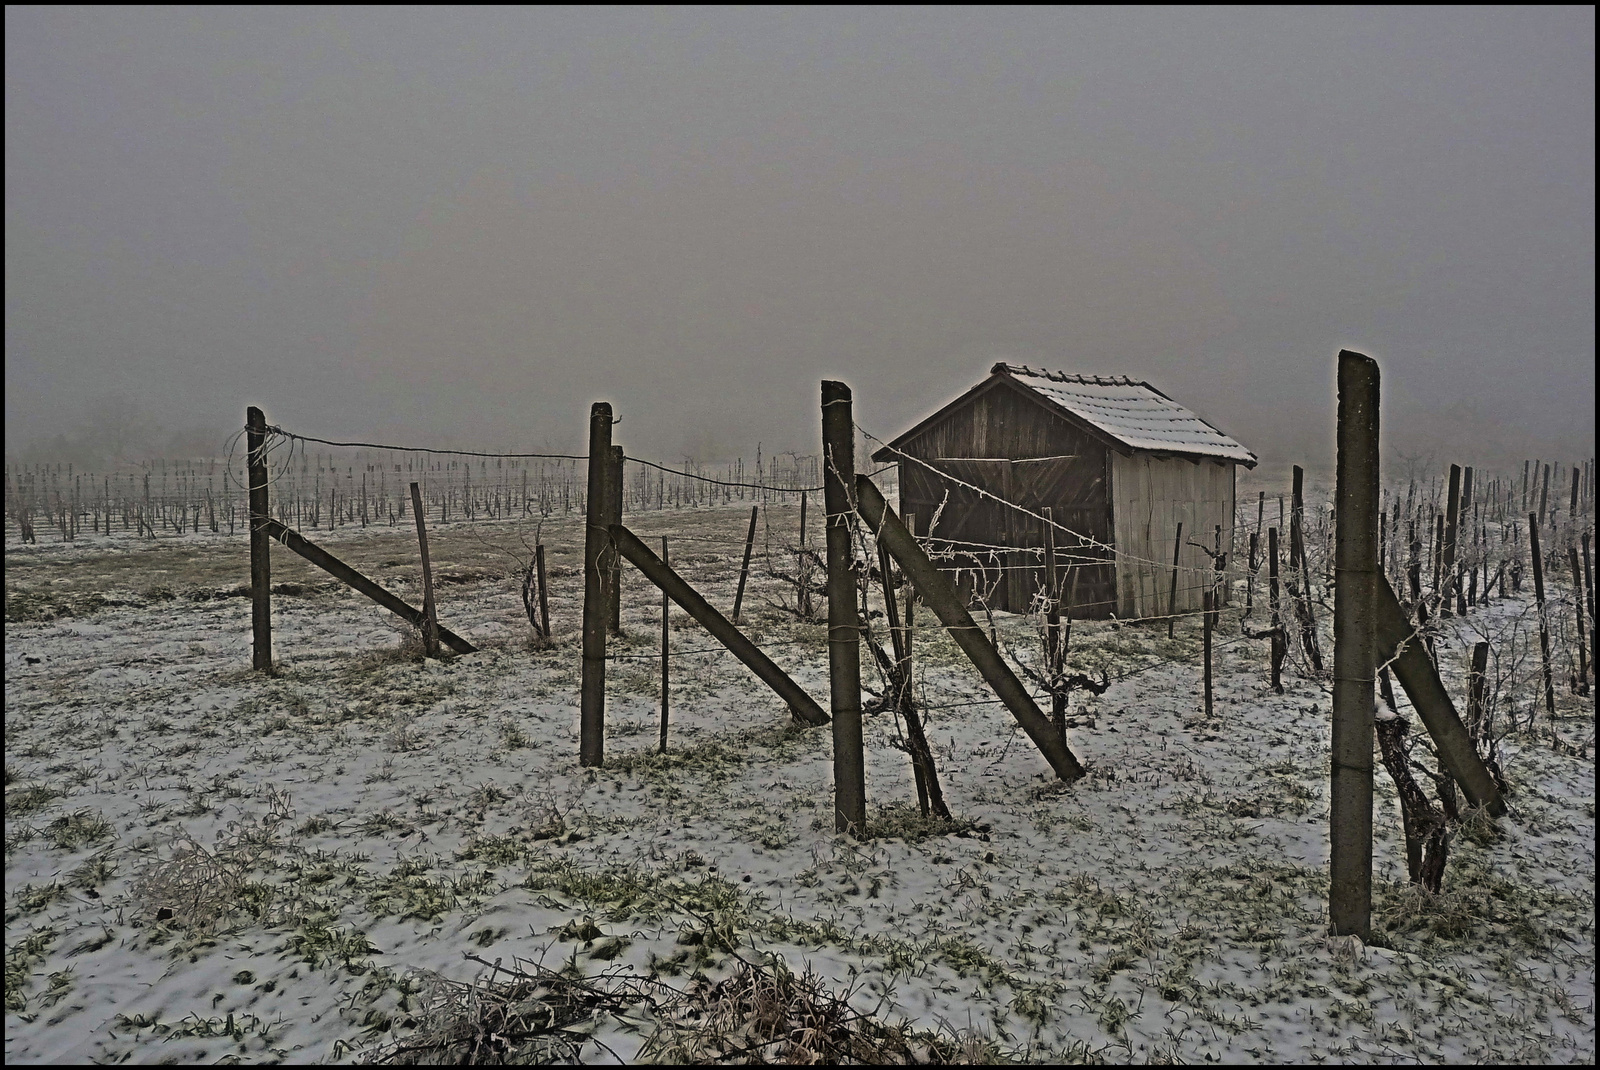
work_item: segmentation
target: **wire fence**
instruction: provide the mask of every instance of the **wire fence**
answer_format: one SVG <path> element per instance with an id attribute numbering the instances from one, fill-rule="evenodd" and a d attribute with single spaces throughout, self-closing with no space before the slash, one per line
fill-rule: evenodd
<path id="1" fill-rule="evenodd" d="M 400 524 L 410 509 L 409 483 L 419 482 L 429 518 L 441 523 L 582 516 L 587 504 L 587 457 L 576 454 L 476 451 L 324 439 L 271 426 L 264 442 L 271 514 L 285 526 L 304 531 Z M 243 534 L 247 527 L 246 474 L 240 431 L 228 444 L 225 458 L 150 462 L 101 473 L 58 464 L 7 464 L 5 490 L 8 536 L 30 543 L 46 531 L 67 542 L 86 536 L 122 534 L 153 538 L 202 532 Z M 688 457 L 675 466 L 636 456 L 624 459 L 625 508 L 631 512 L 701 509 L 741 503 L 770 503 L 821 490 L 818 457 L 790 452 L 767 454 L 758 449 L 755 458 L 705 464 Z"/>
<path id="2" fill-rule="evenodd" d="M 1581 596 L 1588 581 L 1561 582 L 1577 543 L 1593 531 L 1593 460 L 1574 465 L 1531 461 L 1518 472 L 1466 474 L 1449 524 L 1449 480 L 1443 470 L 1413 472 L 1383 488 L 1380 539 L 1381 569 L 1403 601 L 1435 617 L 1453 601 L 1470 606 L 1522 590 L 1528 576 L 1529 513 L 1539 525 L 1559 649 L 1568 646 L 1558 608 Z M 574 454 L 456 450 L 317 438 L 272 426 L 265 440 L 272 514 L 287 527 L 306 531 L 397 525 L 408 519 L 409 483 L 419 482 L 430 522 L 522 521 L 585 515 L 588 458 Z M 248 527 L 241 429 L 222 459 L 153 461 L 106 472 L 83 471 L 69 464 L 7 464 L 5 475 L 7 538 L 38 542 L 41 531 L 62 541 L 121 534 L 150 539 L 206 532 L 243 536 Z M 1073 567 L 1134 564 L 1180 578 L 1181 586 L 1249 593 L 1264 624 L 1267 614 L 1265 528 L 1277 527 L 1286 542 L 1293 517 L 1283 494 L 1244 496 L 1235 501 L 1231 540 L 1220 549 L 1225 567 L 1190 567 L 1142 557 L 892 447 L 858 426 L 863 439 L 885 445 L 897 461 L 868 474 L 893 496 L 901 464 L 921 465 L 962 491 L 1056 533 L 1064 597 Z M 706 465 L 687 458 L 675 466 L 631 455 L 624 459 L 625 514 L 645 538 L 646 515 L 738 505 L 794 505 L 804 495 L 817 495 L 812 552 L 822 543 L 821 461 L 817 455 L 758 452 L 756 458 Z M 998 579 L 1017 572 L 1044 573 L 1045 547 L 943 538 L 935 512 L 918 541 L 958 584 L 965 578 L 979 614 Z M 1320 607 L 1325 624 L 1332 597 L 1335 519 L 1326 486 L 1307 495 L 1299 521 L 1302 561 L 1282 570 L 1285 603 L 1280 626 L 1293 631 L 1290 597 Z M 821 570 L 803 568 L 800 532 L 775 530 L 767 515 L 752 570 L 770 596 L 809 582 L 821 593 Z M 671 525 L 671 539 L 699 546 L 720 564 L 738 556 L 746 545 L 742 521 L 723 534 Z M 1067 600 L 1064 611 L 1079 618 L 1118 614 L 1119 599 Z M 1116 683 L 1190 656 L 1149 656 L 1109 679 Z M 1199 620 L 1205 609 L 1139 615 L 1144 623 Z M 876 555 L 867 543 L 857 546 L 855 568 L 870 574 Z M 767 648 L 823 647 L 819 640 L 763 640 Z M 929 703 L 928 710 L 998 702 L 993 697 Z M 907 626 L 906 635 L 928 638 L 946 627 L 926 622 Z M 656 661 L 659 652 L 610 654 L 613 661 Z M 721 645 L 673 651 L 680 656 L 727 654 Z M 1217 640 L 1219 649 L 1261 637 L 1260 633 Z"/>
<path id="3" fill-rule="evenodd" d="M 442 523 L 582 517 L 587 504 L 587 457 L 565 453 L 470 450 L 324 439 L 273 425 L 265 440 L 271 512 L 285 526 L 303 531 L 397 525 L 408 518 L 410 482 L 419 482 L 429 520 Z M 1520 587 L 1526 551 L 1526 519 L 1530 510 L 1551 526 L 1544 539 L 1547 572 L 1557 573 L 1580 533 L 1592 529 L 1594 466 L 1529 461 L 1520 473 L 1498 473 L 1466 491 L 1452 545 L 1444 545 L 1445 482 L 1443 472 L 1419 472 L 1384 490 L 1381 558 L 1385 574 L 1402 596 L 1449 591 L 1474 601 L 1507 584 Z M 7 537 L 36 542 L 41 528 L 64 542 L 90 535 L 178 536 L 200 532 L 243 534 L 247 526 L 241 429 L 221 460 L 162 461 L 102 474 L 59 464 L 6 465 Z M 1254 583 L 1266 564 L 1262 535 L 1268 519 L 1266 496 L 1236 501 L 1232 537 L 1219 560 L 1196 567 L 1136 555 L 893 447 L 858 425 L 860 436 L 889 450 L 898 461 L 869 474 L 893 495 L 901 463 L 923 466 L 954 487 L 1058 533 L 1057 559 L 1066 578 L 1075 567 L 1134 566 L 1180 580 L 1180 592 L 1208 588 L 1230 593 L 1241 580 Z M 624 511 L 632 515 L 748 504 L 774 504 L 821 491 L 821 459 L 816 455 L 758 452 L 756 457 L 707 466 L 688 458 L 674 466 L 631 455 L 624 460 Z M 1044 547 L 939 538 L 937 511 L 920 540 L 933 558 L 972 591 L 978 606 L 1009 573 L 1044 574 Z M 1326 496 L 1308 501 L 1301 519 L 1301 561 L 1283 574 L 1307 599 L 1326 602 L 1332 579 L 1334 517 Z M 769 524 L 763 532 L 760 565 L 771 575 L 798 549 L 795 538 L 774 535 Z M 1117 614 L 1122 598 L 1088 598 L 1067 608 L 1078 616 Z M 673 537 L 738 550 L 743 539 L 681 532 Z M 1141 614 L 1144 620 L 1187 619 L 1205 611 Z M 1283 495 L 1277 495 L 1277 527 L 1287 537 Z M 1255 556 L 1247 549 L 1251 534 L 1258 535 Z"/>

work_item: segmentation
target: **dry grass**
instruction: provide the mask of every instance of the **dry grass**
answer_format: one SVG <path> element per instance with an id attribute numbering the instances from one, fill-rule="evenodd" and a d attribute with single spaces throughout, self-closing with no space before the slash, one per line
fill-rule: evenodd
<path id="1" fill-rule="evenodd" d="M 625 1015 L 631 1007 L 658 1002 L 661 986 L 640 979 L 611 977 L 588 980 L 520 961 L 510 970 L 493 964 L 488 975 L 471 983 L 456 982 L 433 974 L 423 974 L 419 1003 L 410 1017 L 416 1025 L 410 1034 L 367 1053 L 362 1062 L 381 1065 L 526 1065 L 581 1061 L 584 1048 L 593 1046 L 588 1029 L 600 1015 Z"/>
<path id="2" fill-rule="evenodd" d="M 795 974 L 776 958 L 764 966 L 743 962 L 734 975 L 717 983 L 701 977 L 657 1015 L 658 1028 L 641 1049 L 640 1059 L 677 1063 L 912 1064 L 988 1064 L 998 1061 L 999 1051 L 975 1037 L 942 1036 L 880 1021 L 851 1007 L 846 998 L 826 991 L 814 973 Z"/>
<path id="3" fill-rule="evenodd" d="M 628 1032 L 654 1027 L 637 1054 L 636 1061 L 678 1063 L 908 1064 L 992 1064 L 1003 1055 L 991 1042 L 975 1036 L 931 1033 L 885 1023 L 851 1008 L 846 997 L 827 992 L 813 973 L 795 974 L 779 959 L 761 965 L 742 960 L 733 975 L 715 983 L 701 975 L 683 991 L 621 969 L 587 977 L 570 967 L 557 971 L 519 960 L 512 969 L 469 955 L 491 971 L 471 984 L 425 974 L 413 1032 L 368 1053 L 362 1062 L 385 1065 L 533 1064 L 623 1058 L 603 1041 L 605 1018 Z"/>
<path id="4" fill-rule="evenodd" d="M 166 859 L 154 858 L 145 864 L 133 882 L 132 893 L 144 914 L 153 920 L 195 932 L 209 932 L 238 908 L 246 880 L 247 866 L 221 852 L 213 853 L 191 838 L 183 835 L 174 842 L 172 851 Z"/>

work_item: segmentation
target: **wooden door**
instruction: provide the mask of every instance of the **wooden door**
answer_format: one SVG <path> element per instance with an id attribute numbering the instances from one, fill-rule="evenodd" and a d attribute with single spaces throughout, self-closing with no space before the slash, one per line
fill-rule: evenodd
<path id="1" fill-rule="evenodd" d="M 1011 511 L 1014 515 L 1011 546 L 1042 549 L 1045 545 L 1043 518 L 1048 508 L 1057 526 L 1055 539 L 1062 602 L 1071 601 L 1073 614 L 1078 619 L 1108 617 L 1115 598 L 1114 572 L 1107 546 L 1110 541 L 1103 455 L 1098 454 L 1067 456 L 1011 461 L 1014 501 L 1028 512 Z M 1017 612 L 1026 611 L 1044 586 L 1045 570 L 1042 556 L 1036 553 L 1016 556 L 1029 567 L 1013 569 L 1009 602 Z"/>
<path id="2" fill-rule="evenodd" d="M 901 495 L 903 512 L 916 513 L 916 532 L 941 568 L 952 573 L 952 579 L 971 602 L 980 601 L 995 609 L 1008 608 L 1007 568 L 1011 509 L 1001 503 L 1009 497 L 1010 462 L 1003 459 L 939 458 L 924 461 L 901 461 Z"/>

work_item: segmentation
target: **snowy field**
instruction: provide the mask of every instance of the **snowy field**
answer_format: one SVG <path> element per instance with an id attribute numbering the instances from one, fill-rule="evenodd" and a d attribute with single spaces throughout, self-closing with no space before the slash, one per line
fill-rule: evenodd
<path id="1" fill-rule="evenodd" d="M 354 1062 L 425 1028 L 438 977 L 469 980 L 520 960 L 591 977 L 651 976 L 677 989 L 772 954 L 879 1019 L 941 1034 L 971 1058 L 1124 1062 L 1594 1062 L 1594 705 L 1558 683 L 1558 734 L 1587 756 L 1552 748 L 1546 722 L 1504 741 L 1512 814 L 1498 825 L 1470 819 L 1454 843 L 1442 896 L 1427 899 L 1408 888 L 1395 793 L 1379 766 L 1374 942 L 1328 938 L 1325 919 L 1329 687 L 1291 666 L 1281 697 L 1267 687 L 1267 642 L 1240 638 L 1241 580 L 1219 631 L 1215 717 L 1201 718 L 1199 626 L 1077 624 L 1071 663 L 1121 677 L 1102 697 L 1075 696 L 1070 742 L 1091 773 L 1065 788 L 946 637 L 922 628 L 916 646 L 918 677 L 954 831 L 918 819 L 911 769 L 888 713 L 867 720 L 867 781 L 874 836 L 859 843 L 833 833 L 829 729 L 793 729 L 784 705 L 677 609 L 674 678 L 670 753 L 657 756 L 660 595 L 626 569 L 623 631 L 610 664 L 605 769 L 577 768 L 581 529 L 575 516 L 546 522 L 555 644 L 531 647 L 508 548 L 520 548 L 512 524 L 450 524 L 431 532 L 442 622 L 483 648 L 441 664 L 412 658 L 394 617 L 274 546 L 274 581 L 298 592 L 274 598 L 276 677 L 252 674 L 246 540 L 208 533 L 143 541 L 119 534 L 21 546 L 7 532 L 5 677 L 6 1061 Z M 762 550 L 793 540 L 797 507 L 770 511 L 745 609 L 750 635 L 827 707 L 825 629 L 774 608 L 782 586 L 762 573 Z M 629 518 L 651 547 L 670 535 L 673 563 L 725 610 L 732 604 L 747 506 Z M 411 602 L 421 604 L 413 529 L 382 527 L 307 534 Z M 1526 602 L 1511 598 L 1448 625 L 1438 644 L 1445 675 L 1460 701 L 1465 653 L 1478 628 L 1503 637 L 1531 619 Z M 643 1010 L 591 1019 L 585 1060 L 633 1060 L 656 1027 Z M 1019 658 L 1037 658 L 1035 621 L 1006 615 L 995 623 Z M 1526 660 L 1503 698 L 1526 721 L 1535 676 Z"/>

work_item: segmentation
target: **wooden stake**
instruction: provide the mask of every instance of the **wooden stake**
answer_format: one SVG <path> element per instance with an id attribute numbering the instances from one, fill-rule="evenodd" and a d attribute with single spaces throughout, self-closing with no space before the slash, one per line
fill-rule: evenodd
<path id="1" fill-rule="evenodd" d="M 1177 606 L 1176 602 L 1179 574 L 1179 566 L 1182 544 L 1183 521 L 1177 521 L 1175 536 L 1172 571 L 1169 589 L 1169 597 L 1167 609 L 1168 617 L 1168 639 L 1174 639 L 1174 626 L 1177 613 Z"/>
<path id="2" fill-rule="evenodd" d="M 661 754 L 666 754 L 667 744 L 669 711 L 670 657 L 669 597 L 663 588 L 661 603 L 661 709 L 659 750 Z M 661 560 L 663 567 L 669 567 L 668 544 L 667 536 L 663 535 L 661 539 Z"/>
<path id="3" fill-rule="evenodd" d="M 1545 607 L 1545 597 L 1543 577 L 1543 565 L 1539 534 L 1539 516 L 1530 513 L 1530 548 L 1538 618 L 1542 665 L 1542 679 L 1547 712 L 1551 722 L 1551 738 L 1555 738 L 1553 678 L 1549 645 L 1549 633 Z"/>
<path id="4" fill-rule="evenodd" d="M 1304 539 L 1303 467 L 1294 465 L 1292 486 L 1293 506 L 1290 518 L 1290 570 L 1292 574 L 1288 588 L 1299 621 L 1302 646 L 1315 671 L 1321 674 L 1323 666 L 1310 587 L 1311 574 L 1306 555 Z"/>
<path id="5" fill-rule="evenodd" d="M 1212 617 L 1213 593 L 1208 590 L 1203 593 L 1204 608 L 1202 625 L 1203 639 L 1203 716 L 1209 721 L 1213 714 L 1213 672 L 1212 649 L 1213 624 Z"/>
<path id="6" fill-rule="evenodd" d="M 612 549 L 608 526 L 608 481 L 610 477 L 612 409 L 608 402 L 595 402 L 591 410 L 586 509 L 580 734 L 580 766 L 594 767 L 602 766 L 604 750 L 605 662 L 607 641 L 608 593 L 610 570 L 606 556 Z"/>
<path id="7" fill-rule="evenodd" d="M 1456 571 L 1461 501 L 1461 483 L 1462 469 L 1453 463 L 1450 467 L 1446 509 L 1444 516 L 1444 536 L 1442 545 L 1441 592 L 1439 603 L 1439 617 L 1450 618 L 1454 611 L 1454 600 L 1458 579 Z"/>
<path id="8" fill-rule="evenodd" d="M 539 588 L 539 606 L 543 635 L 548 639 L 552 637 L 548 605 L 548 588 L 545 562 L 544 545 L 540 543 L 535 546 L 535 565 L 537 580 Z"/>
<path id="9" fill-rule="evenodd" d="M 1253 604 L 1254 582 L 1258 571 L 1259 537 L 1258 533 L 1252 531 L 1249 535 L 1246 602 L 1243 617 L 1248 618 L 1253 613 Z"/>
<path id="10" fill-rule="evenodd" d="M 1600 652 L 1596 649 L 1600 636 L 1600 628 L 1595 627 L 1595 595 L 1592 577 L 1592 561 L 1590 549 L 1590 533 L 1586 532 L 1581 535 L 1584 587 L 1590 629 L 1589 633 L 1590 651 L 1590 665 L 1593 670 L 1600 674 Z"/>
<path id="11" fill-rule="evenodd" d="M 1473 646 L 1468 681 L 1468 710 L 1466 722 L 1467 731 L 1475 746 L 1487 736 L 1487 727 L 1485 723 L 1485 701 L 1487 682 L 1487 661 L 1489 653 L 1489 642 L 1478 642 Z"/>
<path id="12" fill-rule="evenodd" d="M 1054 532 L 1053 509 L 1048 507 L 1043 510 L 1046 521 L 1044 526 L 1046 563 L 1046 584 L 1047 588 L 1045 649 L 1046 657 L 1046 674 L 1053 682 L 1060 676 L 1064 654 L 1061 643 L 1060 594 Z M 1066 739 L 1066 723 L 1067 693 L 1051 686 L 1051 719 L 1064 744 Z"/>
<path id="13" fill-rule="evenodd" d="M 1287 653 L 1287 635 L 1282 616 L 1280 585 L 1280 556 L 1278 528 L 1274 527 L 1268 530 L 1269 593 L 1271 622 L 1271 646 L 1270 650 L 1271 684 L 1276 694 L 1283 694 L 1282 669 Z"/>
<path id="14" fill-rule="evenodd" d="M 738 624 L 740 620 L 742 602 L 746 586 L 756 530 L 759 506 L 752 506 L 747 536 L 732 616 L 733 623 Z"/>
<path id="15" fill-rule="evenodd" d="M 821 394 L 829 620 L 829 657 L 834 756 L 836 830 L 860 836 L 865 830 L 864 758 L 860 694 L 860 622 L 856 603 L 850 526 L 855 509 L 854 429 L 851 388 L 839 381 L 822 381 Z"/>
<path id="16" fill-rule="evenodd" d="M 622 519 L 624 488 L 624 449 L 619 446 L 612 446 L 611 462 L 606 487 L 607 527 L 621 524 Z M 607 592 L 608 597 L 607 626 L 610 635 L 620 635 L 620 592 L 622 572 L 620 557 L 613 552 L 607 556 L 610 563 Z"/>
<path id="17" fill-rule="evenodd" d="M 1227 587 L 1225 580 L 1225 571 L 1228 555 L 1221 550 L 1222 540 L 1222 527 L 1218 524 L 1215 528 L 1214 541 L 1215 549 L 1212 555 L 1211 601 L 1208 613 L 1214 629 L 1220 621 L 1220 607 L 1226 601 Z"/>
<path id="18" fill-rule="evenodd" d="M 424 595 L 422 613 L 422 634 L 425 656 L 438 658 L 440 654 L 437 615 L 429 552 L 419 484 L 412 481 L 410 488 L 421 556 Z"/>
<path id="19" fill-rule="evenodd" d="M 253 405 L 247 408 L 248 487 L 250 514 L 250 545 L 251 557 L 253 668 L 267 673 L 273 672 L 271 627 L 270 584 L 270 539 L 267 529 L 269 508 L 267 467 L 265 457 L 266 424 L 263 411 Z M 145 493 L 148 516 L 149 484 L 146 474 Z"/>

